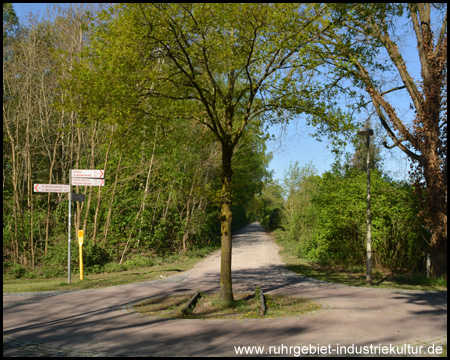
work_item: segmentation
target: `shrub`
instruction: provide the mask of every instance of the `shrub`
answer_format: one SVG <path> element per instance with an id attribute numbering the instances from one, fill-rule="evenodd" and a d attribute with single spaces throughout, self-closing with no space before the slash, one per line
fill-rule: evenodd
<path id="1" fill-rule="evenodd" d="M 366 205 L 366 173 L 353 170 L 344 174 L 334 173 L 326 173 L 320 178 L 305 178 L 298 184 L 295 191 L 291 191 L 286 208 L 283 225 L 286 240 L 297 244 L 297 255 L 302 258 L 332 265 L 349 266 L 364 264 L 366 260 Z M 384 177 L 380 171 L 375 170 L 371 172 L 371 201 L 373 266 L 390 271 L 405 270 L 415 271 L 419 268 L 427 246 L 418 216 L 418 207 L 412 194 L 411 186 L 401 182 L 396 182 Z"/>

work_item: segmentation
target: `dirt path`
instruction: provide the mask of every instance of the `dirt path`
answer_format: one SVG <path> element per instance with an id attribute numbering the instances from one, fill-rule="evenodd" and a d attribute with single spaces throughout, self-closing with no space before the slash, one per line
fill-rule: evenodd
<path id="1" fill-rule="evenodd" d="M 233 237 L 233 291 L 253 291 L 256 284 L 267 292 L 289 294 L 313 299 L 324 304 L 324 309 L 314 314 L 294 318 L 228 321 L 218 320 L 168 320 L 142 317 L 129 311 L 133 302 L 150 297 L 186 292 L 215 290 L 219 288 L 220 252 L 215 253 L 198 263 L 193 270 L 162 280 L 114 287 L 103 289 L 39 295 L 25 294 L 14 296 L 3 296 L 4 356 L 31 356 L 55 354 L 61 356 L 106 356 L 110 355 L 137 356 L 236 356 L 235 346 L 259 346 L 264 348 L 252 349 L 268 355 L 275 354 L 295 355 L 294 351 L 307 350 L 307 346 L 311 355 L 318 344 L 331 355 L 338 355 L 338 346 L 365 346 L 367 351 L 381 345 L 390 346 L 408 344 L 422 346 L 422 355 L 430 344 L 447 344 L 447 294 L 367 289 L 332 284 L 299 276 L 283 268 L 277 246 L 258 224 L 252 224 Z"/>

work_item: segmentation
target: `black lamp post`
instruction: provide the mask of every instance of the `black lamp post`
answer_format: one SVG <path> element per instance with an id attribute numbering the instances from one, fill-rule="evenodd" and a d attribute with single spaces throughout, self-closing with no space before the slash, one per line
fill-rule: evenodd
<path id="1" fill-rule="evenodd" d="M 368 127 L 364 127 L 358 131 L 358 135 L 367 137 L 367 160 L 366 164 L 367 174 L 367 260 L 366 285 L 372 285 L 372 265 L 371 236 L 371 209 L 370 186 L 370 153 L 369 149 L 370 143 L 370 138 L 373 134 L 373 130 Z"/>

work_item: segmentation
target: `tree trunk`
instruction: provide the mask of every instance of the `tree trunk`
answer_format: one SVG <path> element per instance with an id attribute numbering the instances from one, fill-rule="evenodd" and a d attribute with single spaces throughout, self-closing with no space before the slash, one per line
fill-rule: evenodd
<path id="1" fill-rule="evenodd" d="M 146 182 L 144 193 L 144 198 L 139 211 L 143 213 L 145 212 L 146 200 L 147 196 L 148 196 L 150 180 L 151 179 L 152 171 L 155 155 L 156 147 L 158 136 L 158 126 L 156 126 L 155 130 L 153 148 L 148 172 Z M 137 245 L 139 248 L 140 241 L 140 237 L 142 229 L 143 223 L 143 215 L 141 218 L 141 222 L 138 234 L 138 240 Z"/>
<path id="2" fill-rule="evenodd" d="M 117 186 L 118 178 L 119 174 L 122 155 L 120 155 L 117 167 L 115 179 L 111 196 L 109 208 L 108 206 L 108 212 L 105 226 L 103 243 L 106 243 L 108 231 L 111 219 L 112 206 L 114 201 L 114 198 Z"/>
<path id="3" fill-rule="evenodd" d="M 78 119 L 77 124 L 77 137 L 78 139 L 75 166 L 73 169 L 80 169 L 80 163 L 82 147 L 82 139 L 81 128 Z M 74 224 L 75 222 L 75 233 L 77 234 L 80 229 L 81 221 L 81 215 L 82 207 L 80 202 L 75 202 L 76 206 L 75 219 Z M 79 186 L 76 186 L 76 193 L 79 193 Z"/>
<path id="4" fill-rule="evenodd" d="M 27 174 L 27 190 L 28 194 L 27 199 L 28 210 L 30 215 L 30 241 L 29 246 L 30 248 L 31 264 L 33 270 L 35 266 L 34 236 L 34 233 L 33 194 L 32 176 L 31 169 L 31 164 L 32 160 L 31 156 L 30 143 L 30 131 L 31 133 L 30 124 L 30 116 L 27 116 L 26 137 L 26 152 Z"/>
<path id="5" fill-rule="evenodd" d="M 48 243 L 50 228 L 50 215 L 51 211 L 50 196 L 51 193 L 48 193 L 47 200 L 47 207 L 46 226 L 46 230 L 44 250 L 44 257 L 48 256 L 47 255 Z M 57 149 L 59 137 L 58 132 L 56 135 L 55 142 L 53 148 L 53 152 L 52 157 L 50 162 L 49 179 L 49 184 L 53 184 L 53 170 L 56 163 L 56 156 L 58 148 Z M 62 121 L 61 119 L 58 125 L 58 128 L 62 128 Z M 61 118 L 62 120 L 62 115 Z"/>
<path id="6" fill-rule="evenodd" d="M 447 280 L 447 209 L 446 190 L 447 186 L 444 175 L 435 164 L 439 164 L 438 155 L 431 153 L 425 159 L 426 163 L 424 167 L 424 175 L 426 182 L 426 208 L 430 215 L 432 235 L 431 242 L 431 249 L 433 276 L 438 277 L 443 277 Z M 435 169 L 432 168 L 434 164 Z"/>
<path id="7" fill-rule="evenodd" d="M 98 122 L 95 122 L 93 132 L 91 136 L 91 150 L 90 169 L 95 169 L 96 147 L 97 133 L 99 130 Z M 88 190 L 89 194 L 87 197 L 85 213 L 84 220 L 82 229 L 85 233 L 87 225 L 89 219 L 91 202 L 92 198 L 92 186 L 90 186 Z M 86 194 L 86 188 L 85 186 L 85 196 Z"/>
<path id="8" fill-rule="evenodd" d="M 442 234 L 433 234 L 431 251 L 432 261 L 433 277 L 442 277 L 447 281 L 447 240 L 446 235 L 444 238 Z"/>
<path id="9" fill-rule="evenodd" d="M 146 199 L 148 194 L 149 182 L 151 176 L 154 157 L 154 154 L 155 146 L 154 147 L 147 175 L 146 184 L 144 191 L 143 198 L 139 209 L 134 220 L 127 242 L 122 253 L 121 260 L 120 258 L 119 264 L 122 264 L 123 259 L 126 252 L 128 248 L 129 243 L 131 239 L 138 219 L 140 215 L 145 209 Z M 139 245 L 139 238 L 141 231 L 141 227 L 139 230 L 138 241 L 138 247 Z M 141 219 L 141 226 L 142 228 L 142 217 Z M 156 136 L 155 138 L 155 144 L 156 146 Z"/>
<path id="10" fill-rule="evenodd" d="M 194 177 L 186 207 L 186 216 L 184 220 L 184 224 L 182 240 L 182 252 L 186 254 L 187 248 L 187 241 L 189 237 L 189 228 L 190 214 L 191 208 L 190 206 L 192 194 L 195 182 L 195 175 Z M 180 216 L 180 222 L 182 222 L 182 218 Z"/>
<path id="11" fill-rule="evenodd" d="M 100 185 L 98 188 L 98 197 L 94 218 L 93 235 L 92 239 L 93 243 L 93 245 L 95 245 L 97 233 L 98 213 L 99 215 L 101 200 L 102 188 Z M 112 142 L 114 131 L 114 126 L 112 126 L 111 129 L 111 136 L 105 156 L 105 160 L 103 168 L 106 173 L 108 157 Z"/>
<path id="12" fill-rule="evenodd" d="M 231 207 L 232 203 L 232 190 L 231 186 L 232 172 L 233 174 L 231 165 L 233 152 L 233 147 L 224 140 L 222 144 L 222 207 L 220 215 L 221 229 L 221 264 L 220 287 L 219 299 L 222 303 L 230 305 L 233 303 L 232 281 L 231 272 L 232 248 L 232 232 L 231 234 L 233 216 Z"/>
<path id="13" fill-rule="evenodd" d="M 13 256 L 13 260 L 19 259 L 19 251 L 18 232 L 18 228 L 19 218 L 18 220 L 20 206 L 19 202 L 18 191 L 18 172 L 17 168 L 18 160 L 18 156 L 16 150 L 18 146 L 13 135 L 8 122 L 8 117 L 4 116 L 4 124 L 7 131 L 11 146 L 12 172 L 12 177 L 11 181 L 13 186 L 13 194 L 14 199 L 13 204 L 14 231 L 14 240 L 12 243 L 14 247 Z"/>

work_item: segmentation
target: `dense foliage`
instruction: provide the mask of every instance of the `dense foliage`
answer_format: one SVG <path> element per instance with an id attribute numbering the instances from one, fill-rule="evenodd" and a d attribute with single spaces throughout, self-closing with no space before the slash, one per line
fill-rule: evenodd
<path id="1" fill-rule="evenodd" d="M 294 246 L 297 255 L 302 258 L 333 266 L 364 266 L 366 253 L 366 172 L 353 167 L 348 167 L 342 171 L 327 172 L 321 176 L 316 175 L 315 169 L 310 165 L 301 168 L 295 163 L 286 175 L 285 185 L 288 196 L 280 231 L 278 231 L 280 237 Z M 422 269 L 429 238 L 418 217 L 418 205 L 413 196 L 413 187 L 405 182 L 394 181 L 383 175 L 380 170 L 371 170 L 372 250 L 373 263 L 378 269 L 388 271 L 417 271 Z"/>
<path id="2" fill-rule="evenodd" d="M 342 25 L 329 30 L 324 39 L 326 51 L 323 55 L 330 65 L 327 74 L 343 85 L 342 90 L 356 95 L 355 87 L 350 87 L 345 90 L 346 78 L 367 97 L 358 104 L 355 95 L 349 105 L 357 107 L 365 103 L 371 104 L 378 123 L 382 126 L 386 139 L 384 146 L 389 149 L 397 147 L 412 161 L 417 191 L 417 198 L 421 199 L 422 216 L 432 234 L 430 249 L 433 265 L 433 275 L 447 277 L 447 52 L 447 4 L 417 3 L 366 3 L 354 4 L 338 3 L 329 5 L 333 8 L 333 20 Z M 417 61 L 410 61 L 411 57 L 406 48 L 406 44 L 415 46 L 414 57 Z M 410 107 L 411 112 L 401 108 L 403 104 Z"/>
<path id="3" fill-rule="evenodd" d="M 131 103 L 124 104 L 115 92 L 102 91 L 91 97 L 89 110 L 77 108 L 73 93 L 67 87 L 68 73 L 80 59 L 81 49 L 89 40 L 87 8 L 82 6 L 58 8 L 52 19 L 24 26 L 11 35 L 4 47 L 3 76 L 4 97 L 3 138 L 3 246 L 4 266 L 14 274 L 25 275 L 22 266 L 41 269 L 45 276 L 63 275 L 67 264 L 68 198 L 67 193 L 36 193 L 33 184 L 68 184 L 69 169 L 105 169 L 105 187 L 73 187 L 73 192 L 86 194 L 86 201 L 73 203 L 72 254 L 77 254 L 76 230 L 84 230 L 84 259 L 86 271 L 100 271 L 109 261 L 122 263 L 136 256 L 152 257 L 217 245 L 220 229 L 219 225 L 221 156 L 219 143 L 201 127 L 191 122 L 160 119 L 142 111 L 133 112 Z M 268 164 L 263 135 L 259 126 L 255 125 L 244 136 L 235 150 L 234 169 L 236 182 L 233 191 L 235 206 L 235 227 L 247 224 L 246 208 L 262 182 Z M 95 106 L 95 101 L 101 101 L 111 107 L 109 114 L 104 107 Z M 72 267 L 76 269 L 77 260 L 74 255 Z"/>
<path id="4" fill-rule="evenodd" d="M 363 264 L 365 255 L 365 195 L 364 151 L 361 147 L 346 166 L 318 176 L 311 164 L 302 169 L 293 164 L 286 177 L 284 188 L 272 180 L 266 169 L 270 159 L 265 147 L 264 124 L 304 120 L 314 128 L 314 136 L 328 136 L 335 151 L 356 132 L 362 118 L 355 116 L 362 110 L 374 113 L 392 143 L 387 148 L 399 147 L 414 163 L 415 185 L 394 181 L 383 174 L 377 149 L 371 149 L 372 167 L 373 259 L 376 266 L 391 270 L 418 270 L 426 251 L 432 251 L 434 275 L 446 276 L 447 232 L 447 135 L 446 130 L 447 18 L 446 5 L 414 4 L 128 4 L 102 4 L 54 5 L 45 19 L 22 25 L 9 2 L 3 5 L 3 268 L 22 277 L 26 267 L 43 269 L 48 277 L 65 271 L 67 255 L 68 202 L 66 193 L 37 193 L 34 184 L 68 184 L 69 169 L 104 169 L 106 187 L 74 187 L 74 192 L 86 194 L 86 201 L 73 204 L 73 235 L 79 229 L 85 232 L 85 260 L 88 271 L 100 271 L 110 262 L 123 263 L 135 257 L 137 263 L 151 263 L 153 257 L 208 247 L 221 237 L 222 249 L 221 298 L 232 301 L 231 272 L 231 230 L 256 219 L 273 228 L 281 228 L 283 238 L 295 246 L 298 256 L 337 265 Z M 396 20 L 407 21 L 416 38 L 422 81 L 414 81 L 400 52 Z M 409 96 L 414 116 L 395 109 L 393 97 L 403 91 Z M 432 237 L 422 229 L 430 228 Z"/>

